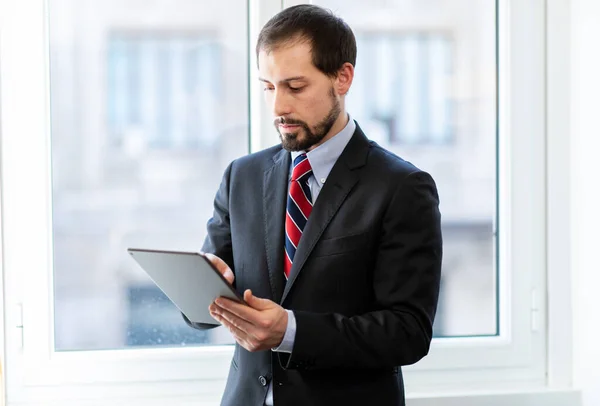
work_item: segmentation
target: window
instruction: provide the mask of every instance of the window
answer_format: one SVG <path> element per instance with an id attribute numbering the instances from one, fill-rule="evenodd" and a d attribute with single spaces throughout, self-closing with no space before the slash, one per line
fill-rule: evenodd
<path id="1" fill-rule="evenodd" d="M 108 120 L 110 139 L 115 146 L 130 147 L 141 142 L 151 148 L 209 148 L 218 141 L 219 125 L 218 120 L 220 107 L 225 102 L 219 86 L 226 78 L 221 75 L 221 57 L 222 47 L 215 37 L 200 33 L 157 32 L 117 32 L 109 34 L 107 63 L 108 81 Z"/>
<path id="2" fill-rule="evenodd" d="M 232 343 L 232 339 L 223 328 L 195 332 L 184 323 L 180 313 L 127 254 L 128 247 L 198 250 L 204 238 L 206 221 L 212 213 L 212 201 L 225 167 L 231 160 L 248 152 L 247 13 L 243 1 L 230 2 L 236 13 L 208 6 L 208 2 L 158 2 L 151 5 L 134 0 L 111 3 L 49 0 L 48 5 L 49 17 L 52 189 L 54 334 L 56 350 L 93 350 L 125 347 Z"/>
<path id="3" fill-rule="evenodd" d="M 499 334 L 498 273 L 497 204 L 499 177 L 497 162 L 497 55 L 496 0 L 457 0 L 437 3 L 435 12 L 420 2 L 399 0 L 368 3 L 321 0 L 314 3 L 328 7 L 346 19 L 356 33 L 358 53 L 354 81 L 348 96 L 348 110 L 368 136 L 384 147 L 432 174 L 438 186 L 440 196 L 444 242 L 443 272 L 440 296 L 434 331 L 435 337 L 478 336 L 494 336 Z"/>
<path id="4" fill-rule="evenodd" d="M 9 401 L 26 405 L 43 404 L 47 398 L 67 406 L 109 399 L 137 406 L 150 400 L 179 406 L 199 401 L 218 404 L 233 351 L 226 334 L 183 331 L 179 313 L 159 294 L 125 253 L 128 246 L 194 250 L 200 246 L 224 165 L 248 151 L 272 145 L 277 138 L 257 85 L 253 47 L 260 27 L 282 7 L 281 1 L 172 2 L 48 0 L 22 0 L 0 5 L 3 23 L 0 47 L 0 72 L 3 254 Z M 440 188 L 445 241 L 444 280 L 434 342 L 429 357 L 405 370 L 408 396 L 464 390 L 463 382 L 481 390 L 545 386 L 545 198 L 544 79 L 545 9 L 544 2 L 453 0 L 451 10 L 437 0 L 374 0 L 367 9 L 362 1 L 318 1 L 340 13 L 356 31 L 359 41 L 385 59 L 357 63 L 357 87 L 349 94 L 348 109 L 372 139 L 433 174 Z M 430 55 L 410 62 L 430 66 L 429 74 L 413 73 L 435 96 L 415 107 L 394 105 L 396 93 L 375 93 L 381 104 L 373 117 L 358 85 L 370 70 L 402 85 L 407 76 L 394 73 L 394 62 L 379 50 L 400 45 Z M 393 105 L 399 122 L 414 113 L 412 124 L 399 125 L 397 133 L 377 117 L 388 112 Z M 223 79 L 213 81 L 184 72 L 204 68 Z M 142 71 L 159 69 L 160 64 L 145 65 L 145 58 L 158 58 L 168 54 L 162 73 Z M 198 92 L 175 91 L 186 80 L 196 81 Z M 189 113 L 206 107 L 215 117 Z M 128 79 L 135 65 L 139 66 L 140 78 Z M 155 117 L 145 108 L 161 110 Z M 215 108 L 205 105 L 217 99 Z M 144 124 L 153 117 L 156 125 Z"/>
<path id="5" fill-rule="evenodd" d="M 372 128 L 375 136 L 383 143 L 395 145 L 443 145 L 452 143 L 454 138 L 453 101 L 451 95 L 453 42 L 450 35 L 441 33 L 429 32 L 396 33 L 391 32 L 357 32 L 357 74 L 351 89 L 351 104 L 349 108 L 358 121 L 368 128 Z M 493 57 L 493 53 L 489 55 L 479 55 L 480 58 Z M 481 5 L 489 7 L 488 2 Z M 489 31 L 494 31 L 491 24 Z"/>

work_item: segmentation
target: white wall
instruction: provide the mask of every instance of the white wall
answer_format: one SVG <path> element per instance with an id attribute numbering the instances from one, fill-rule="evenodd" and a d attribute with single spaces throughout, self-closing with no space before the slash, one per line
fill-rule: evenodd
<path id="1" fill-rule="evenodd" d="M 572 18 L 571 65 L 572 73 L 571 146 L 572 232 L 573 238 L 571 246 L 573 277 L 574 317 L 574 380 L 576 386 L 583 388 L 584 406 L 600 406 L 600 255 L 600 201 L 600 7 L 600 0 L 572 0 Z"/>

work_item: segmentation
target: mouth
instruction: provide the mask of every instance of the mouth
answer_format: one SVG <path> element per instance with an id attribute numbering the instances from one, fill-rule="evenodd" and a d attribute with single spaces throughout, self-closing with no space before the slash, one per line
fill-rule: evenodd
<path id="1" fill-rule="evenodd" d="M 279 124 L 279 128 L 282 130 L 287 130 L 287 131 L 296 129 L 300 127 L 300 125 L 286 124 Z"/>

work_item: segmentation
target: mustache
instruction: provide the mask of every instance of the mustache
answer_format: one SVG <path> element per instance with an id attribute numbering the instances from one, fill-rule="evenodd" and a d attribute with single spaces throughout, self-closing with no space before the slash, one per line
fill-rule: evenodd
<path id="1" fill-rule="evenodd" d="M 305 123 L 302 121 L 289 118 L 281 117 L 280 117 L 274 120 L 274 122 L 275 126 L 282 125 L 298 125 L 305 126 Z"/>

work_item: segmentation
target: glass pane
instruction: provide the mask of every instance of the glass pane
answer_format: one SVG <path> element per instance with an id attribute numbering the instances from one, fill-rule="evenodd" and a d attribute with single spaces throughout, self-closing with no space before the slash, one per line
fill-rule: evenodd
<path id="1" fill-rule="evenodd" d="M 247 1 L 241 0 L 223 2 L 170 0 L 148 1 L 133 0 L 105 1 L 79 0 L 49 0 L 51 76 L 52 166 L 54 251 L 55 350 L 113 349 L 136 346 L 211 344 L 233 342 L 229 333 L 220 327 L 203 333 L 185 325 L 179 312 L 150 281 L 126 252 L 128 247 L 198 251 L 204 239 L 207 219 L 212 215 L 212 202 L 226 165 L 233 159 L 248 152 Z"/>
<path id="2" fill-rule="evenodd" d="M 441 292 L 434 332 L 437 337 L 498 334 L 497 269 L 495 226 L 497 183 L 496 160 L 497 137 L 496 80 L 496 0 L 460 0 L 446 1 L 402 0 L 376 0 L 369 2 L 354 0 L 321 0 L 312 2 L 331 9 L 351 26 L 357 39 L 358 54 L 353 85 L 347 99 L 347 110 L 358 122 L 369 138 L 432 174 L 438 185 L 441 202 L 444 242 L 444 254 Z"/>

